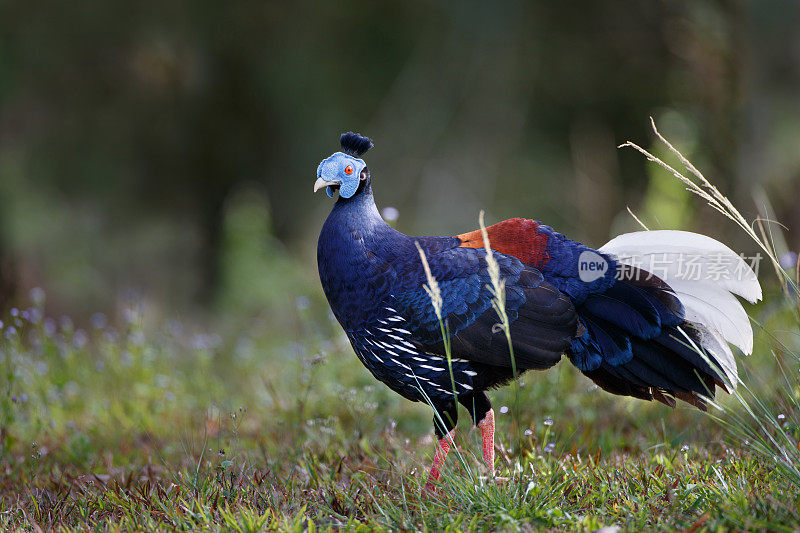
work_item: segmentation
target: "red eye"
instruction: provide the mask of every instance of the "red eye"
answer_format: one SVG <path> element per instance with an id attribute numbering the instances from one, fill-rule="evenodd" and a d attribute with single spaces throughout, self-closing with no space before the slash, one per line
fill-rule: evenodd
<path id="1" fill-rule="evenodd" d="M 352 165 L 347 165 L 344 170 L 345 174 L 350 175 L 352 174 L 354 170 Z"/>

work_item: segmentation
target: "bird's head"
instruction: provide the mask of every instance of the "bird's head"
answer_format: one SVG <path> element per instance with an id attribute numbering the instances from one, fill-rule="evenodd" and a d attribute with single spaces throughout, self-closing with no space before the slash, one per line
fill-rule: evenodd
<path id="1" fill-rule="evenodd" d="M 324 187 L 329 197 L 333 197 L 333 192 L 338 189 L 340 197 L 349 198 L 356 194 L 362 184 L 366 185 L 369 181 L 369 171 L 365 163 L 360 157 L 373 146 L 371 139 L 352 132 L 341 134 L 340 142 L 342 151 L 336 152 L 321 162 L 318 167 L 317 174 L 317 179 L 314 185 L 314 193 Z"/>

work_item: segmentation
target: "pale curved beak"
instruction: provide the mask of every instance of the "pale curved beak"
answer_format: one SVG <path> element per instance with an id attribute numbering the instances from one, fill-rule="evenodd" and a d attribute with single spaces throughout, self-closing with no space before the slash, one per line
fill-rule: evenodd
<path id="1" fill-rule="evenodd" d="M 327 181 L 319 177 L 314 184 L 314 193 L 321 189 L 325 188 L 328 186 L 336 186 L 340 185 L 340 181 Z"/>

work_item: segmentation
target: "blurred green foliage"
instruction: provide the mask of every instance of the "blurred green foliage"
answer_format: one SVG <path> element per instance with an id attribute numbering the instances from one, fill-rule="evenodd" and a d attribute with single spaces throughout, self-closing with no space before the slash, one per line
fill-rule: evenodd
<path id="1" fill-rule="evenodd" d="M 701 208 L 679 182 L 635 153 L 615 148 L 629 138 L 650 149 L 648 117 L 752 219 L 765 207 L 750 194 L 773 200 L 774 216 L 791 228 L 800 224 L 800 117 L 799 6 L 785 1 L 498 2 L 413 0 L 406 2 L 106 2 L 0 2 L 0 307 L 25 306 L 2 314 L 0 362 L 0 500 L 10 508 L 0 523 L 95 525 L 108 520 L 130 529 L 220 527 L 310 530 L 314 524 L 406 528 L 581 528 L 625 523 L 629 529 L 775 529 L 797 521 L 797 497 L 770 462 L 754 458 L 747 442 L 720 444 L 726 432 L 696 410 L 655 405 L 603 394 L 570 365 L 523 377 L 518 412 L 497 416 L 503 469 L 525 468 L 525 476 L 508 488 L 479 487 L 453 462 L 451 501 L 421 501 L 415 494 L 431 446 L 429 410 L 380 386 L 359 363 L 329 312 L 316 278 L 315 239 L 331 201 L 310 195 L 317 161 L 336 150 L 340 132 L 358 130 L 377 141 L 368 158 L 379 206 L 398 208 L 397 228 L 407 233 L 454 234 L 476 228 L 479 209 L 486 209 L 488 223 L 512 216 L 533 217 L 593 246 L 637 226 L 625 209 L 629 206 L 651 228 L 695 229 L 720 238 L 745 253 L 753 247 L 714 211 Z M 783 369 L 797 375 L 796 317 L 767 281 L 767 297 L 754 316 L 767 328 L 741 373 L 795 440 L 798 434 L 796 379 L 776 390 Z M 479 468 L 476 437 L 462 416 L 462 443 L 471 469 Z M 515 405 L 512 387 L 492 394 L 496 406 Z M 797 235 L 788 233 L 788 249 L 800 249 Z"/>
<path id="2" fill-rule="evenodd" d="M 0 2 L 0 297 L 7 307 L 15 291 L 46 286 L 51 309 L 86 316 L 96 309 L 119 310 L 132 293 L 168 313 L 194 311 L 198 302 L 228 309 L 272 297 L 281 275 L 291 269 L 280 258 L 291 257 L 313 277 L 313 239 L 330 204 L 309 194 L 316 162 L 336 149 L 339 132 L 356 129 L 375 138 L 377 147 L 369 155 L 379 205 L 399 208 L 398 228 L 409 233 L 455 233 L 474 228 L 479 208 L 487 209 L 490 221 L 515 215 L 540 219 L 577 238 L 598 246 L 612 234 L 635 227 L 624 209 L 629 205 L 658 227 L 690 227 L 716 233 L 707 217 L 696 217 L 674 185 L 647 170 L 639 156 L 615 149 L 625 139 L 647 142 L 649 115 L 654 115 L 669 138 L 690 142 L 692 155 L 726 190 L 747 204 L 752 185 L 778 190 L 777 215 L 789 224 L 800 220 L 792 200 L 797 194 L 800 69 L 796 61 L 798 5 L 779 1 L 752 3 L 718 1 L 533 3 L 517 1 L 451 3 L 423 0 L 399 3 L 351 2 L 127 3 L 113 0 L 80 4 Z M 266 242 L 244 252 L 224 225 L 239 220 L 238 206 L 262 220 Z"/>
<path id="3" fill-rule="evenodd" d="M 686 529 L 704 522 L 708 530 L 789 530 L 798 521 L 800 498 L 792 481 L 769 456 L 755 454 L 755 437 L 744 438 L 684 403 L 677 408 L 605 394 L 566 361 L 549 371 L 525 373 L 519 386 L 491 392 L 497 413 L 497 465 L 500 475 L 515 477 L 504 485 L 482 480 L 480 434 L 463 415 L 456 438 L 458 446 L 447 463 L 439 498 L 419 496 L 434 446 L 429 407 L 409 402 L 376 381 L 353 355 L 348 342 L 322 302 L 285 301 L 278 323 L 253 320 L 219 336 L 174 319 L 148 327 L 149 309 L 127 306 L 119 323 L 95 314 L 86 330 L 65 318 L 55 320 L 44 313 L 44 292 L 32 292 L 33 305 L 2 315 L 0 364 L 0 528 L 30 528 L 215 529 L 261 531 L 261 527 L 234 526 L 256 519 L 270 522 L 269 530 L 299 531 L 361 525 L 370 529 L 484 530 L 530 528 L 591 530 L 616 525 L 627 531 Z M 766 405 L 764 423 L 778 422 L 795 443 L 799 434 L 796 316 L 773 286 L 753 315 L 767 330 L 758 332 L 753 356 L 740 359 L 742 378 L 754 397 Z M 230 227 L 261 228 L 262 217 L 243 217 Z M 736 399 L 720 393 L 721 405 L 736 408 Z"/>

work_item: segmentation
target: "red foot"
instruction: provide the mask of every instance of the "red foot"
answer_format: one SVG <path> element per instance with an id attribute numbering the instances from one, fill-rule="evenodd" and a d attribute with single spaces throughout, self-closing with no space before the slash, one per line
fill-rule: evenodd
<path id="1" fill-rule="evenodd" d="M 434 493 L 439 479 L 441 475 L 441 469 L 450 450 L 455 434 L 455 429 L 453 429 L 445 436 L 439 440 L 437 449 L 435 453 L 434 458 L 427 481 L 422 492 L 430 494 Z"/>
<path id="2" fill-rule="evenodd" d="M 483 444 L 483 458 L 488 472 L 491 477 L 494 478 L 494 443 L 495 423 L 494 410 L 490 409 L 485 416 L 477 425 L 481 429 Z"/>

